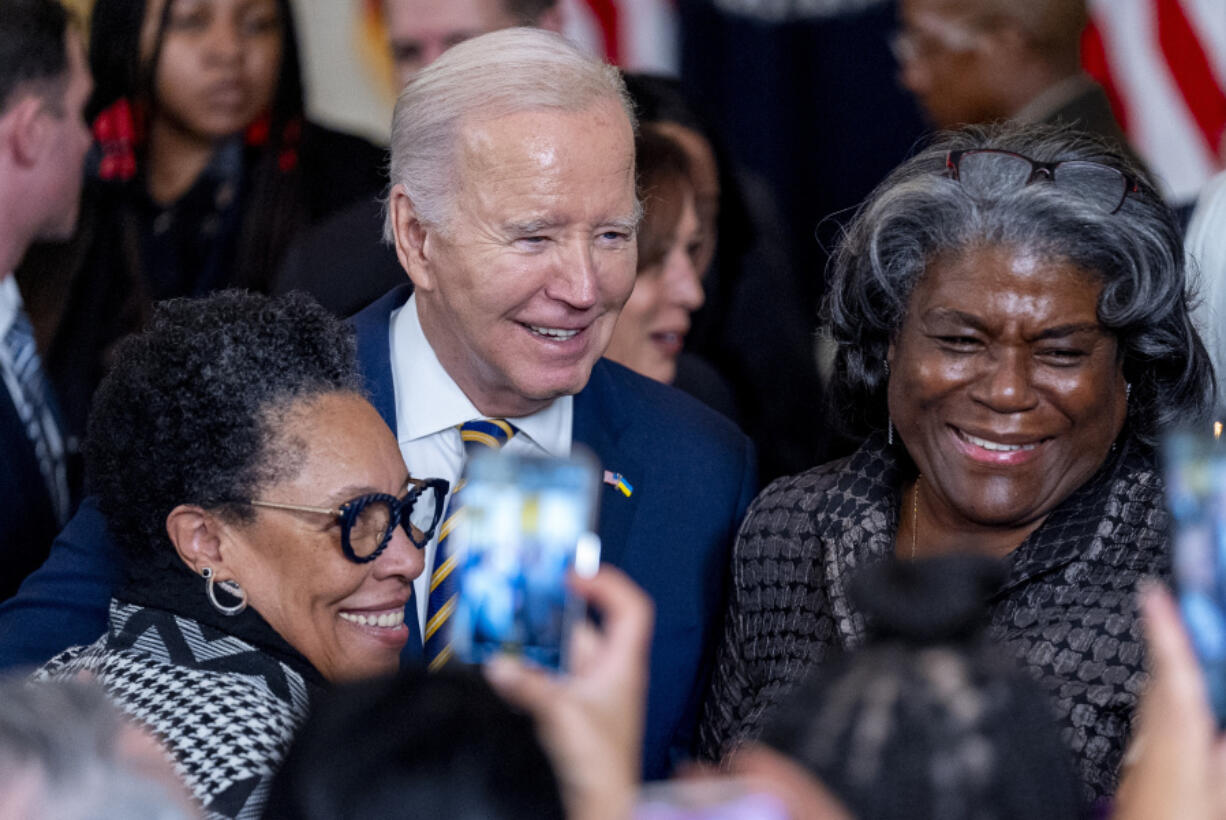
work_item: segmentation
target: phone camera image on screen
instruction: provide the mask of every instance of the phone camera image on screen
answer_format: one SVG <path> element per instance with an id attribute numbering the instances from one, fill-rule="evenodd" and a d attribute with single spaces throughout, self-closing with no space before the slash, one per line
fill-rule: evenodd
<path id="1" fill-rule="evenodd" d="M 1173 521 L 1173 566 L 1180 611 L 1204 673 L 1212 705 L 1220 726 L 1226 727 L 1226 446 L 1211 436 L 1182 432 L 1168 436 L 1164 447 L 1166 492 Z"/>
<path id="2" fill-rule="evenodd" d="M 516 654 L 547 668 L 564 669 L 566 641 L 574 624 L 584 616 L 584 605 L 567 588 L 566 575 L 573 567 L 593 569 L 598 563 L 599 542 L 594 535 L 596 493 L 599 487 L 595 460 L 583 455 L 562 459 L 525 457 L 491 452 L 475 456 L 466 467 L 463 516 L 455 531 L 458 580 L 457 606 L 452 618 L 454 651 L 465 662 L 480 663 L 496 653 Z"/>

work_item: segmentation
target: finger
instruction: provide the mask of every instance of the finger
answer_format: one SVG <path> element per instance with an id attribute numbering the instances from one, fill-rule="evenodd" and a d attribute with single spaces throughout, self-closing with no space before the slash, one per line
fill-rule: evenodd
<path id="1" fill-rule="evenodd" d="M 1207 702 L 1207 693 L 1202 673 L 1173 598 L 1163 586 L 1153 583 L 1140 588 L 1140 598 L 1151 668 L 1156 684 L 1165 687 L 1184 704 L 1190 707 L 1204 709 Z"/>
<path id="2" fill-rule="evenodd" d="M 602 638 L 594 626 L 589 621 L 583 621 L 573 627 L 569 642 L 568 673 L 573 676 L 582 676 L 598 666 L 603 642 Z"/>
<path id="3" fill-rule="evenodd" d="M 540 669 L 531 667 L 518 659 L 503 655 L 497 655 L 482 666 L 484 676 L 496 693 L 513 705 L 530 713 L 539 718 L 546 714 L 550 703 L 554 702 L 558 695 L 558 684 L 550 674 Z"/>

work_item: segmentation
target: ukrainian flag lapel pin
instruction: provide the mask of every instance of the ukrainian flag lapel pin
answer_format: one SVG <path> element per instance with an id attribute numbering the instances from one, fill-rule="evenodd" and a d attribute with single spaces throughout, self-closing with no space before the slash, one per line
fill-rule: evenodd
<path id="1" fill-rule="evenodd" d="M 603 482 L 619 490 L 625 497 L 629 498 L 633 492 L 633 487 L 622 474 L 606 470 L 603 472 Z"/>

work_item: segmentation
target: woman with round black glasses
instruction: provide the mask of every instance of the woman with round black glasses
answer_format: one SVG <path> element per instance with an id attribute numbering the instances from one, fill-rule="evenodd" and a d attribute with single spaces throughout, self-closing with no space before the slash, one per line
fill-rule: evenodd
<path id="1" fill-rule="evenodd" d="M 301 293 L 275 300 L 234 290 L 204 298 L 161 303 L 146 331 L 121 343 L 115 369 L 104 381 L 94 403 L 86 455 L 90 481 L 126 561 L 126 581 L 111 603 L 108 632 L 93 645 L 66 650 L 40 670 L 41 677 L 62 678 L 89 672 L 120 706 L 164 743 L 191 791 L 210 817 L 258 816 L 268 776 L 274 771 L 316 691 L 329 682 L 394 672 L 410 631 L 403 618 L 424 561 L 420 550 L 437 528 L 448 483 L 409 476 L 391 431 L 362 394 L 351 331 Z"/>
<path id="2" fill-rule="evenodd" d="M 1075 131 L 1007 126 L 946 134 L 894 171 L 863 204 L 835 254 L 826 311 L 837 344 L 834 414 L 867 438 L 852 456 L 771 484 L 751 507 L 735 548 L 733 594 L 701 736 L 705 753 L 717 757 L 757 731 L 768 708 L 811 668 L 865 640 L 865 618 L 846 586 L 857 568 L 892 558 L 907 561 L 953 553 L 990 554 L 1008 562 L 1007 580 L 988 594 L 991 635 L 1045 686 L 1079 764 L 1087 798 L 1111 795 L 1137 696 L 1144 682 L 1142 637 L 1133 599 L 1138 578 L 1169 575 L 1167 519 L 1153 448 L 1161 428 L 1174 422 L 1193 424 L 1207 412 L 1213 377 L 1205 351 L 1189 320 L 1179 226 L 1150 181 L 1121 155 Z M 914 606 L 940 607 L 941 601 L 915 601 Z M 958 765 L 975 766 L 973 749 Z"/>

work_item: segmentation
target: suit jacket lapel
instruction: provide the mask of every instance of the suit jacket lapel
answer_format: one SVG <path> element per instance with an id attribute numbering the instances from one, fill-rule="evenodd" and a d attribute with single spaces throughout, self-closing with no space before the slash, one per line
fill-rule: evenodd
<path id="1" fill-rule="evenodd" d="M 574 399 L 573 441 L 594 451 L 603 470 L 621 474 L 637 490 L 628 497 L 617 488 L 607 483 L 602 484 L 598 530 L 602 544 L 602 561 L 622 567 L 634 519 L 638 509 L 640 479 L 645 475 L 641 462 L 629 454 L 630 448 L 624 446 L 623 438 L 631 420 L 625 412 L 612 380 L 608 363 L 602 359 L 594 366 L 588 385 Z"/>
<path id="2" fill-rule="evenodd" d="M 390 319 L 392 312 L 406 303 L 412 292 L 411 285 L 403 285 L 392 290 L 352 317 L 350 321 L 356 333 L 357 353 L 369 399 L 392 431 L 396 434 L 396 418 L 394 384 L 390 359 Z"/>

